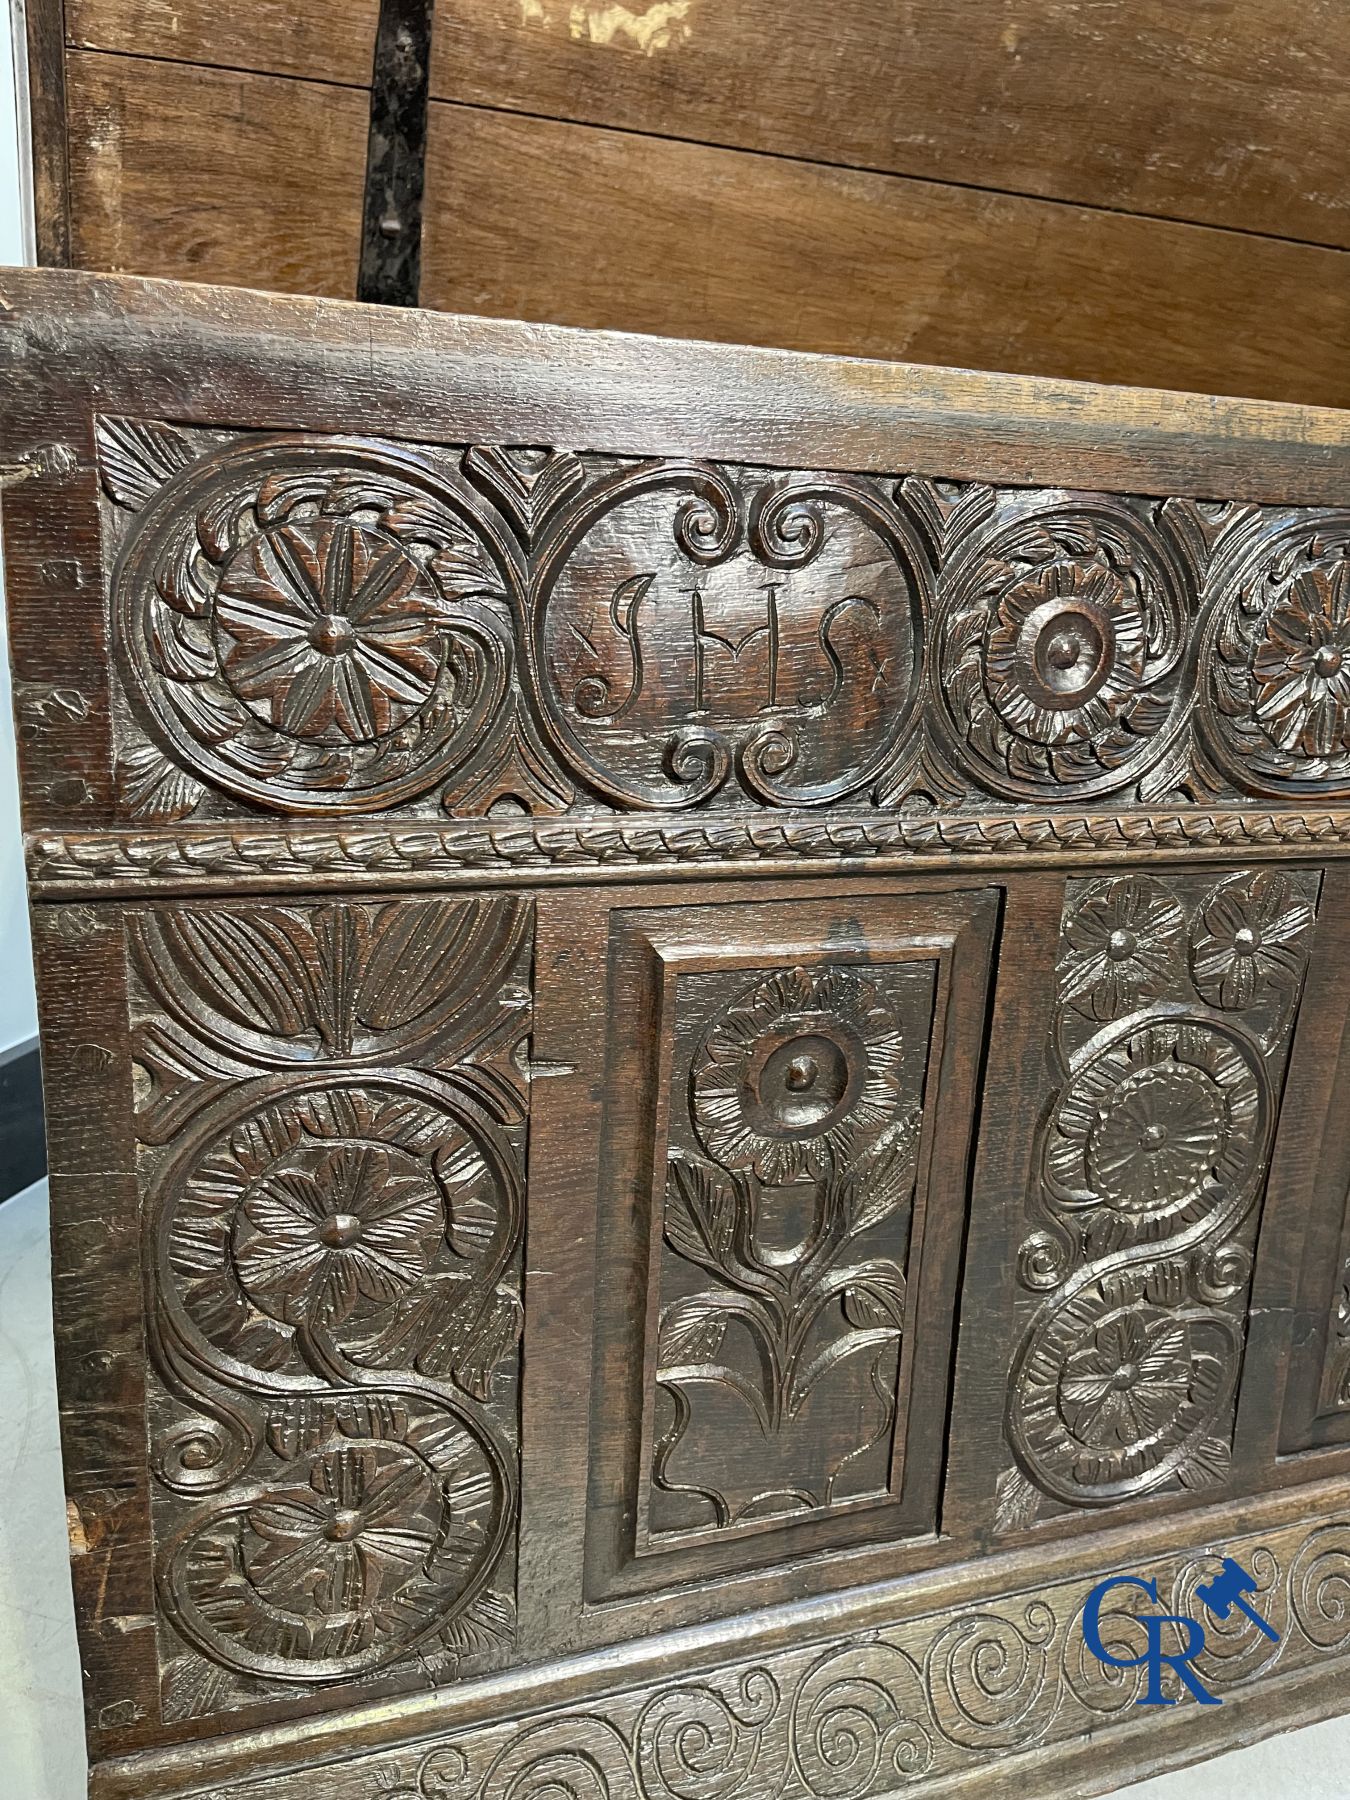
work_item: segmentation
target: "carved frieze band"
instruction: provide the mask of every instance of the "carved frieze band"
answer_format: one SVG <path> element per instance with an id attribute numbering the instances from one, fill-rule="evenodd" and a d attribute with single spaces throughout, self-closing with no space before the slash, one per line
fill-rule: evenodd
<path id="1" fill-rule="evenodd" d="M 121 818 L 132 822 L 222 818 L 243 809 L 334 817 L 395 811 L 407 816 L 695 809 L 714 813 L 831 806 L 943 814 L 983 806 L 1082 805 L 1108 795 L 1123 809 L 1200 804 L 1229 795 L 1307 800 L 1350 793 L 1350 514 L 1066 492 L 479 447 L 458 451 L 317 436 L 254 436 L 105 418 L 99 428 L 118 688 L 113 700 Z"/>
<path id="2" fill-rule="evenodd" d="M 586 1703 L 465 1730 L 427 1748 L 369 1750 L 323 1769 L 330 1800 L 553 1800 L 756 1800 L 771 1794 L 778 1800 L 869 1800 L 963 1775 L 979 1793 L 1005 1792 L 1023 1753 L 1043 1761 L 1055 1748 L 1091 1738 L 1094 1774 L 1110 1767 L 1114 1739 L 1157 1724 L 1156 1715 L 1137 1708 L 1148 1671 L 1103 1668 L 1085 1649 L 1080 1617 L 1088 1589 L 1111 1570 L 1095 1567 L 1091 1575 L 880 1623 L 840 1636 L 721 1665 L 713 1672 L 640 1685 Z M 1193 1666 L 1235 1719 L 1271 1680 L 1339 1666 L 1350 1653 L 1350 1518 L 1335 1515 L 1226 1538 L 1224 1546 L 1257 1580 L 1253 1603 L 1280 1635 L 1273 1643 L 1234 1608 L 1225 1622 L 1207 1614 L 1205 1648 Z M 1135 1588 L 1109 1599 L 1101 1614 L 1102 1635 L 1121 1659 L 1145 1654 L 1145 1614 L 1193 1614 L 1198 1586 L 1221 1572 L 1221 1556 L 1198 1548 L 1127 1565 L 1130 1574 L 1158 1581 L 1157 1607 Z M 310 1773 L 280 1774 L 229 1789 L 242 1800 L 309 1800 L 315 1777 Z"/>
<path id="3" fill-rule="evenodd" d="M 1024 1529 L 1048 1508 L 1099 1508 L 1166 1489 L 1222 1487 L 1229 1474 L 1236 1388 L 1244 1353 L 1252 1259 L 1288 1053 L 1312 940 L 1319 876 L 1270 868 L 1219 877 L 1135 875 L 1068 883 L 1061 932 L 1053 1056 L 1058 1075 L 1039 1140 L 1036 1177 L 1018 1271 L 1025 1320 L 1009 1377 L 1007 1436 L 1016 1461 L 999 1483 L 999 1528 Z"/>
<path id="4" fill-rule="evenodd" d="M 144 908 L 127 913 L 147 1297 L 147 1400 L 163 1719 L 226 1712 L 336 1682 L 419 1687 L 501 1662 L 513 1643 L 526 1093 L 514 1056 L 530 1025 L 530 904 L 503 895 L 490 899 Z"/>

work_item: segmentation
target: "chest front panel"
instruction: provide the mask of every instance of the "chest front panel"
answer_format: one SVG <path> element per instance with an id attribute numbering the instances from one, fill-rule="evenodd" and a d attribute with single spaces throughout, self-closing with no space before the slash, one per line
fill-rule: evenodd
<path id="1" fill-rule="evenodd" d="M 856 421 L 739 425 L 654 410 L 618 350 L 563 344 L 507 394 L 488 345 L 407 342 L 322 356 L 258 300 L 254 336 L 225 349 L 179 299 L 114 286 L 127 310 L 117 337 L 81 288 L 53 344 L 34 320 L 7 325 L 17 484 L 5 503 L 50 1126 L 57 1309 L 75 1576 L 97 1792 L 301 1794 L 321 1761 L 340 1796 L 547 1793 L 727 1800 L 1018 1779 L 1049 1793 L 1098 1729 L 1123 1772 L 1142 1742 L 1128 1696 L 1084 1656 L 1080 1606 L 1091 1582 L 1141 1558 L 1183 1612 L 1224 1546 L 1247 1557 L 1279 1648 L 1215 1632 L 1205 1668 L 1227 1695 L 1268 1676 L 1315 1694 L 1343 1679 L 1349 1427 L 1343 958 L 1350 933 L 1350 523 L 1315 445 L 1344 422 L 1266 413 L 1192 443 L 1189 487 L 1165 443 L 1099 454 L 1010 427 L 1016 454 L 975 448 L 948 422 L 946 465 Z M 590 379 L 634 397 L 627 418 L 564 397 Z M 263 315 L 287 349 L 255 371 Z"/>

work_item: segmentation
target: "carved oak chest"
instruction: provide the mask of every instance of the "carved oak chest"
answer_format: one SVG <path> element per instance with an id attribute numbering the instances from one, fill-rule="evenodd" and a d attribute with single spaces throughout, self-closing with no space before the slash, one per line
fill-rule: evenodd
<path id="1" fill-rule="evenodd" d="M 0 315 L 5 547 L 49 1114 L 60 1384 L 94 1790 L 100 1796 L 461 1800 L 788 1800 L 1087 1792 L 1346 1705 L 1350 1647 L 1350 417 L 1329 412 L 568 332 L 83 275 L 6 273 Z M 1084 1646 L 1084 1597 L 1112 1573 L 1156 1581 L 1156 1601 L 1112 1602 L 1108 1641 L 1137 1659 L 1145 1613 L 1191 1614 L 1227 1554 L 1251 1572 L 1272 1639 L 1235 1610 L 1210 1617 L 1197 1670 L 1222 1707 L 1140 1708 L 1143 1667 L 1103 1664 Z"/>

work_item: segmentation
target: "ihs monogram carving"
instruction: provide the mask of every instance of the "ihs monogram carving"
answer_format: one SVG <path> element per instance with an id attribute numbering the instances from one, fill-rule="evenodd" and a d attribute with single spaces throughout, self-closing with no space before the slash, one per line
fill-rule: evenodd
<path id="1" fill-rule="evenodd" d="M 665 1234 L 649 1529 L 652 1539 L 737 1527 L 887 1493 L 899 1477 L 893 1465 L 897 1386 L 906 1326 L 906 1280 L 933 981 L 933 964 L 918 962 L 881 974 L 828 965 L 763 974 L 719 1003 L 691 1055 L 687 1092 L 694 1137 L 674 1132 L 664 1210 Z"/>
<path id="2" fill-rule="evenodd" d="M 525 1096 L 514 1055 L 529 1027 L 530 905 L 508 898 L 147 908 L 127 916 L 138 987 L 134 1015 L 148 1275 L 152 1497 L 166 1718 L 255 1704 L 279 1689 L 369 1678 L 414 1686 L 498 1661 L 513 1642 Z"/>
<path id="3" fill-rule="evenodd" d="M 1233 1398 L 1243 1355 L 1252 1253 L 1290 1039 L 1312 938 L 1318 877 L 1271 870 L 1220 878 L 1127 876 L 1100 883 L 1070 882 L 1062 926 L 1056 1054 L 1063 1076 L 1041 1136 L 1038 1186 L 1031 1209 L 1043 1221 L 1022 1244 L 1019 1272 L 1024 1289 L 1048 1295 L 1026 1323 L 1011 1372 L 1006 1429 L 1019 1466 L 1000 1482 L 1000 1518 L 1005 1530 L 1031 1523 L 1041 1494 L 1069 1507 L 1106 1505 L 1178 1482 L 1192 1489 L 1223 1483 L 1230 1461 Z"/>
<path id="4" fill-rule="evenodd" d="M 730 784 L 753 799 L 776 805 L 819 804 L 860 789 L 876 774 L 908 721 L 917 687 L 918 650 L 930 579 L 921 546 L 897 508 L 868 483 L 823 476 L 763 477 L 701 465 L 655 464 L 622 473 L 592 489 L 543 542 L 533 582 L 532 631 L 543 699 L 566 759 L 609 799 L 634 806 L 689 806 L 708 799 Z"/>
<path id="5" fill-rule="evenodd" d="M 317 436 L 260 437 L 109 419 L 100 422 L 115 641 L 123 691 L 115 704 L 120 816 L 133 821 L 225 816 L 232 806 L 295 814 L 528 812 L 866 807 L 940 817 L 993 797 L 1052 806 L 1115 795 L 1125 809 L 1243 794 L 1350 794 L 1350 678 L 1340 667 L 1350 639 L 1350 526 L 1345 515 L 822 473 L 786 473 L 680 460 L 641 462 L 524 448 L 437 449 Z"/>

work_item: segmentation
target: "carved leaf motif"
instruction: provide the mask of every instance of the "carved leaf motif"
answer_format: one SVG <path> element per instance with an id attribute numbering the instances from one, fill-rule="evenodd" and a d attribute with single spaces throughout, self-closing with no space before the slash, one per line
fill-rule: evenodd
<path id="1" fill-rule="evenodd" d="M 315 939 L 305 920 L 283 908 L 265 912 L 192 911 L 182 908 L 161 918 L 160 930 L 182 965 L 193 968 L 195 979 L 222 1015 L 249 1029 L 276 1036 L 293 1037 L 313 1028 L 326 1008 L 315 963 Z M 330 955 L 340 941 L 350 948 L 349 933 L 333 928 Z"/>
<path id="2" fill-rule="evenodd" d="M 499 1289 L 491 1295 L 455 1344 L 451 1372 L 456 1382 L 475 1399 L 485 1403 L 491 1396 L 493 1376 L 518 1341 L 523 1327 L 523 1309 L 515 1294 L 505 1289 Z"/>
<path id="3" fill-rule="evenodd" d="M 1018 1468 L 1008 1468 L 1000 1475 L 996 1484 L 995 1529 L 1000 1535 L 1028 1529 L 1035 1523 L 1041 1498 L 1039 1491 Z"/>
<path id="4" fill-rule="evenodd" d="M 168 607 L 155 609 L 151 617 L 149 631 L 149 649 L 155 667 L 170 680 L 196 682 L 208 681 L 215 670 L 215 655 L 208 628 L 202 620 Z"/>
<path id="5" fill-rule="evenodd" d="M 711 1362 L 718 1357 L 730 1319 L 728 1313 L 714 1295 L 699 1295 L 671 1304 L 661 1319 L 659 1360 L 663 1369 L 681 1364 Z"/>
<path id="6" fill-rule="evenodd" d="M 1232 1464 L 1232 1448 L 1228 1440 L 1215 1436 L 1203 1441 L 1177 1471 L 1178 1481 L 1188 1490 L 1202 1490 L 1224 1485 L 1229 1480 Z"/>
<path id="7" fill-rule="evenodd" d="M 670 1159 L 664 1231 L 673 1248 L 682 1256 L 701 1267 L 724 1272 L 736 1227 L 737 1196 L 733 1188 L 687 1157 L 674 1153 Z"/>
<path id="8" fill-rule="evenodd" d="M 857 1170 L 843 1180 L 845 1210 L 851 1233 L 858 1236 L 878 1225 L 908 1204 L 913 1193 L 922 1120 L 922 1113 L 916 1108 L 893 1127 L 878 1145 L 860 1159 Z"/>
<path id="9" fill-rule="evenodd" d="M 100 469 L 106 491 L 118 505 L 138 511 L 176 474 L 197 459 L 197 452 L 178 432 L 163 424 L 108 417 L 98 421 L 97 438 Z"/>
<path id="10" fill-rule="evenodd" d="M 166 822 L 182 819 L 194 811 L 206 794 L 204 786 L 191 775 L 169 762 L 154 745 L 142 744 L 126 751 L 117 759 L 116 784 L 120 809 L 135 820 Z"/>
<path id="11" fill-rule="evenodd" d="M 164 1670 L 161 1681 L 161 1717 L 166 1724 L 203 1717 L 217 1711 L 234 1694 L 238 1679 L 228 1671 L 196 1657 L 175 1657 Z"/>
<path id="12" fill-rule="evenodd" d="M 470 1655 L 487 1655 L 514 1642 L 517 1610 L 509 1596 L 487 1590 L 475 1598 L 467 1610 L 440 1634 L 439 1650 L 423 1651 L 420 1660 L 434 1672 L 456 1672 L 463 1658 Z"/>
<path id="13" fill-rule="evenodd" d="M 892 1278 L 887 1279 L 879 1272 L 874 1272 L 848 1286 L 844 1291 L 842 1299 L 843 1311 L 849 1323 L 859 1330 L 892 1332 L 902 1330 L 904 1321 L 905 1285 L 903 1276 L 897 1267 Z"/>

